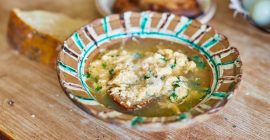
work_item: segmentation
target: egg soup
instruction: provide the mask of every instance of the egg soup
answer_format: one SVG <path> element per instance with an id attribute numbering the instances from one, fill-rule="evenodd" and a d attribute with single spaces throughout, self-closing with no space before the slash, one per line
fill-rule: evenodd
<path id="1" fill-rule="evenodd" d="M 210 67 L 204 56 L 203 56 L 197 51 L 181 44 L 155 39 L 135 38 L 116 43 L 106 49 L 100 48 L 88 65 L 88 70 L 86 74 L 87 78 L 87 83 L 95 99 L 107 107 L 128 114 L 140 116 L 170 116 L 189 111 L 192 107 L 196 106 L 205 96 L 208 93 L 212 83 L 212 72 Z"/>

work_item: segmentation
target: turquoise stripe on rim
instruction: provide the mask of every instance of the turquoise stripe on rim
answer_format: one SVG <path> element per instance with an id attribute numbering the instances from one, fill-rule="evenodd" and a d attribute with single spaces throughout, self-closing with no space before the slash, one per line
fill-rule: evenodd
<path id="1" fill-rule="evenodd" d="M 204 48 L 208 48 L 213 45 L 217 43 L 217 41 L 218 43 L 221 37 L 219 34 L 216 34 L 213 39 L 212 37 L 211 40 L 207 42 L 207 43 L 202 46 Z"/>
<path id="2" fill-rule="evenodd" d="M 77 74 L 77 71 L 71 67 L 62 63 L 63 62 L 58 61 L 57 64 L 58 62 L 58 67 L 64 71 L 65 71 L 69 73 L 69 72 L 75 75 Z"/>
<path id="3" fill-rule="evenodd" d="M 210 95 L 213 96 L 223 98 L 228 96 L 228 94 L 224 92 L 215 92 Z"/>
<path id="4" fill-rule="evenodd" d="M 191 47 L 196 49 L 202 52 L 213 65 L 214 71 L 215 69 L 214 84 L 214 88 L 211 90 L 213 91 L 216 89 L 218 80 L 217 78 L 219 74 L 219 72 L 216 63 L 209 53 L 203 48 L 187 39 L 182 38 L 174 35 L 157 32 L 143 32 L 145 33 L 139 32 L 134 32 L 136 33 L 132 33 L 132 35 L 137 36 L 142 36 L 151 37 L 152 35 L 156 35 L 166 37 L 170 37 L 177 40 L 181 41 L 190 45 Z M 78 67 L 79 69 L 79 78 L 82 84 L 84 89 L 88 92 L 88 94 L 92 96 L 91 91 L 90 93 L 89 88 L 88 86 L 83 79 L 83 63 L 91 51 L 89 51 L 95 49 L 95 46 L 93 45 L 89 47 L 84 53 Z M 123 38 L 127 36 L 126 32 L 122 34 L 118 34 L 109 36 L 99 40 L 98 43 L 101 43 L 106 41 L 109 39 L 119 38 Z"/>
<path id="5" fill-rule="evenodd" d="M 103 27 L 104 31 L 106 34 L 107 36 L 108 31 L 108 27 L 107 23 L 108 25 L 107 21 L 107 17 L 104 17 L 103 20 Z"/>
<path id="6" fill-rule="evenodd" d="M 142 30 L 142 32 L 144 32 L 146 25 L 146 24 L 148 20 L 147 18 L 149 17 L 149 13 L 147 12 L 143 12 L 142 14 L 143 14 L 142 18 L 143 17 L 140 22 L 140 26 Z"/>
<path id="7" fill-rule="evenodd" d="M 81 51 L 84 47 L 84 45 L 82 41 L 81 42 L 81 38 L 80 38 L 78 33 L 76 31 L 73 36 L 74 41 L 77 47 L 79 47 L 79 48 Z"/>
<path id="8" fill-rule="evenodd" d="M 176 33 L 176 37 L 177 36 L 182 33 L 182 32 L 188 28 L 188 27 L 192 22 L 191 18 L 190 20 L 189 18 L 188 21 L 183 25 L 184 26 L 180 28 L 180 30 Z M 180 20 L 180 22 L 181 22 L 181 21 Z"/>

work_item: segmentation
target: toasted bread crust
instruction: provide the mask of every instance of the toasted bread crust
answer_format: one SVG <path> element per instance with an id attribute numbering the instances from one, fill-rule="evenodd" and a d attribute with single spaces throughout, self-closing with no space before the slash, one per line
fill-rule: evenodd
<path id="1" fill-rule="evenodd" d="M 56 63 L 55 61 L 57 56 L 58 48 L 60 49 L 60 46 L 62 42 L 58 40 L 52 36 L 48 35 L 49 34 L 42 33 L 33 28 L 29 25 L 24 22 L 17 14 L 15 10 L 11 11 L 8 25 L 7 38 L 12 48 L 17 50 L 22 54 L 26 56 L 32 60 L 34 60 L 40 63 L 42 63 L 54 68 Z"/>
<path id="2" fill-rule="evenodd" d="M 120 96 L 112 94 L 111 93 L 109 88 L 108 93 L 113 100 L 118 104 L 126 109 L 126 110 L 131 111 L 139 109 L 152 103 L 156 100 L 153 99 L 147 100 L 148 101 L 141 102 L 137 104 L 129 105 L 121 100 Z"/>
<path id="3" fill-rule="evenodd" d="M 118 96 L 117 96 L 110 94 L 110 95 L 115 102 L 119 104 L 119 105 L 123 107 L 127 110 L 131 111 L 136 110 L 148 105 L 154 101 L 153 99 L 151 100 L 146 101 L 138 103 L 139 104 L 129 105 L 127 103 L 123 102 L 122 101 L 120 97 Z"/>

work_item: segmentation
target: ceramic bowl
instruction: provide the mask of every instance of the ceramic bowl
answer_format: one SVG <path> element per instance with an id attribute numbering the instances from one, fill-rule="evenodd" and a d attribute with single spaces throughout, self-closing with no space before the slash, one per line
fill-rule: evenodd
<path id="1" fill-rule="evenodd" d="M 212 27 L 200 23 L 200 22 L 183 17 L 176 16 L 172 14 L 166 13 L 161 14 L 152 12 L 147 12 L 137 13 L 127 12 L 121 15 L 111 15 L 95 21 L 81 28 L 65 41 L 62 49 L 59 54 L 57 65 L 60 82 L 69 98 L 85 111 L 99 119 L 109 123 L 126 127 L 133 127 L 141 130 L 152 131 L 156 131 L 173 128 L 182 128 L 194 123 L 202 121 L 208 118 L 223 107 L 232 96 L 241 79 L 241 59 L 240 61 L 238 50 L 230 45 L 226 37 L 218 33 Z M 188 112 L 183 112 L 177 115 L 166 117 L 147 117 L 128 115 L 105 107 L 93 98 L 86 81 L 87 64 L 88 66 L 90 59 L 100 48 L 107 47 L 116 42 L 133 37 L 137 38 L 152 38 L 170 41 L 181 44 L 187 45 L 191 49 L 195 49 L 201 53 L 207 60 L 211 67 L 213 75 L 213 82 L 211 88 L 211 92 L 197 105 Z"/>
<path id="2" fill-rule="evenodd" d="M 216 11 L 216 3 L 212 0 L 197 0 L 201 8 L 202 8 L 203 14 L 196 18 L 198 20 L 202 23 L 206 23 L 211 20 L 214 15 Z M 113 14 L 112 9 L 113 5 L 115 1 L 116 0 L 95 0 L 95 4 L 97 8 L 97 9 L 101 15 L 105 16 Z"/>

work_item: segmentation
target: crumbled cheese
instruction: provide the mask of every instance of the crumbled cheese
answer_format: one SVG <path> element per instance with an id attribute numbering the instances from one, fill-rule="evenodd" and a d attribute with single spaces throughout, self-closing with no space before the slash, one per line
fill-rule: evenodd
<path id="1" fill-rule="evenodd" d="M 133 71 L 124 70 L 120 71 L 116 77 L 114 78 L 116 79 L 113 79 L 112 83 L 118 85 L 124 84 L 126 85 L 130 85 L 134 84 L 139 81 L 139 77 L 136 75 L 134 71 Z"/>
<path id="2" fill-rule="evenodd" d="M 139 57 L 134 58 L 134 52 L 129 52 L 121 49 L 117 50 L 115 49 L 109 51 L 102 56 L 101 60 L 97 60 L 92 63 L 92 67 L 95 66 L 100 66 L 102 62 L 106 61 L 107 65 L 115 65 L 113 73 L 114 73 L 113 78 L 107 81 L 108 86 L 110 91 L 108 92 L 112 95 L 120 97 L 121 101 L 129 106 L 135 105 L 148 100 L 165 96 L 169 97 L 170 99 L 172 94 L 175 101 L 179 101 L 188 95 L 187 79 L 180 75 L 185 73 L 196 69 L 196 65 L 193 61 L 189 61 L 186 55 L 178 51 L 174 51 L 170 49 L 158 49 L 157 52 L 145 52 Z M 99 83 L 104 83 L 104 80 L 100 80 Z M 107 76 L 109 76 L 109 72 L 107 72 Z"/>

